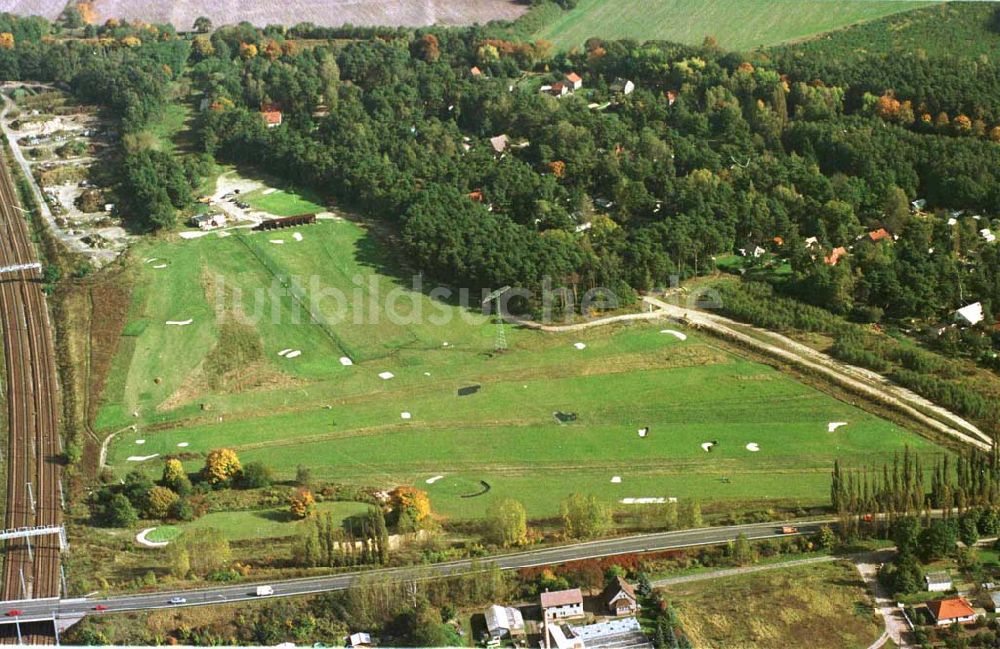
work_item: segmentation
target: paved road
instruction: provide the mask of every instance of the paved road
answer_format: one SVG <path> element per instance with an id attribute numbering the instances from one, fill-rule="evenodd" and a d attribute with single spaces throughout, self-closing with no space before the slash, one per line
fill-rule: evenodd
<path id="1" fill-rule="evenodd" d="M 276 596 L 291 596 L 347 589 L 361 575 L 382 575 L 400 579 L 419 579 L 465 573 L 494 564 L 506 570 L 561 563 L 569 561 L 640 552 L 657 551 L 723 543 L 734 540 L 741 533 L 751 540 L 783 537 L 781 530 L 782 525 L 796 525 L 801 535 L 815 533 L 822 525 L 834 523 L 834 518 L 807 522 L 767 523 L 685 530 L 580 543 L 503 555 L 484 560 L 463 560 L 415 568 L 409 567 L 366 571 L 311 578 L 271 582 Z M 111 597 L 106 599 L 50 600 L 0 603 L 3 612 L 15 609 L 21 611 L 20 620 L 73 618 L 96 613 L 94 607 L 100 605 L 111 611 L 136 611 L 171 607 L 168 600 L 174 597 L 184 597 L 186 606 L 207 605 L 255 599 L 255 584 L 241 584 L 194 590 Z M 14 622 L 10 616 L 0 616 L 0 624 Z"/>

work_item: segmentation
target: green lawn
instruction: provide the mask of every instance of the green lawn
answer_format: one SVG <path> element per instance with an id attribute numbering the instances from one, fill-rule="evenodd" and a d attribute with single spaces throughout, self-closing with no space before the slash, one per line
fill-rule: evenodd
<path id="1" fill-rule="evenodd" d="M 582 46 L 586 39 L 596 36 L 608 39 L 667 40 L 699 45 L 707 35 L 714 37 L 722 48 L 744 50 L 803 38 L 856 23 L 932 4 L 915 0 L 580 0 L 576 8 L 560 15 L 558 19 L 542 28 L 534 37 L 551 41 L 559 48 Z"/>
<path id="2" fill-rule="evenodd" d="M 256 190 L 245 194 L 240 197 L 253 208 L 264 211 L 277 216 L 294 216 L 309 213 L 318 213 L 326 210 L 320 198 L 312 192 L 305 190 L 298 191 L 290 189 L 272 189 Z"/>
<path id="3" fill-rule="evenodd" d="M 97 424 L 104 433 L 137 424 L 138 432 L 122 430 L 110 448 L 109 461 L 120 474 L 139 465 L 158 475 L 163 456 L 183 452 L 189 470 L 200 468 L 202 454 L 224 445 L 236 448 L 243 462 L 264 461 L 282 478 L 292 478 L 299 463 L 310 467 L 317 479 L 383 488 L 412 483 L 428 490 L 436 511 L 455 517 L 476 518 L 499 496 L 521 498 L 532 516 L 555 515 L 561 498 L 574 491 L 594 493 L 613 503 L 626 498 L 671 497 L 811 504 L 826 503 L 833 458 L 864 466 L 909 446 L 920 453 L 938 453 L 941 449 L 891 424 L 794 381 L 771 368 L 733 356 L 691 331 L 686 342 L 660 332 L 660 323 L 597 328 L 574 334 L 549 334 L 507 327 L 511 351 L 492 356 L 494 326 L 480 315 L 431 298 L 382 273 L 388 262 L 370 235 L 353 222 L 328 220 L 296 229 L 236 236 L 141 242 L 130 263 L 137 279 L 127 332 L 108 381 Z M 301 297 L 263 293 L 253 300 L 254 290 L 271 286 L 273 273 L 300 278 Z M 258 336 L 260 353 L 223 376 L 208 377 L 221 358 L 242 358 Z M 577 421 L 561 425 L 553 415 L 558 411 L 577 414 Z M 457 396 L 459 387 L 482 386 L 476 394 Z M 829 421 L 848 421 L 849 425 L 828 434 Z M 235 321 L 245 322 L 238 337 L 228 333 Z M 289 348 L 303 352 L 291 360 L 278 354 Z M 164 321 L 190 319 L 189 326 L 167 326 Z M 711 453 L 700 448 L 707 441 L 719 442 Z M 646 439 L 636 433 L 644 425 L 652 428 Z M 141 463 L 127 457 L 159 455 Z"/>
<path id="4" fill-rule="evenodd" d="M 191 522 L 177 525 L 182 534 L 196 534 L 200 530 L 211 528 L 220 530 L 231 541 L 254 539 L 269 539 L 287 537 L 296 534 L 303 521 L 292 520 L 286 508 L 274 508 L 263 510 L 222 512 L 210 513 Z M 317 512 L 324 517 L 329 512 L 336 521 L 342 521 L 352 516 L 366 512 L 370 506 L 364 503 L 348 502 L 323 502 L 316 505 Z"/>

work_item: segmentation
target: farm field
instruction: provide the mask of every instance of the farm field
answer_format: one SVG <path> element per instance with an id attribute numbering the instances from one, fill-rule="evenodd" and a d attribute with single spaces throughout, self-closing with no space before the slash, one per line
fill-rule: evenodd
<path id="1" fill-rule="evenodd" d="M 700 45 L 706 36 L 713 36 L 724 49 L 745 50 L 800 39 L 857 23 L 933 4 L 915 0 L 683 0 L 580 0 L 576 8 L 562 14 L 535 34 L 536 38 L 545 39 L 564 49 L 580 46 L 591 36 L 608 39 L 667 40 Z"/>
<path id="2" fill-rule="evenodd" d="M 872 612 L 871 598 L 854 566 L 845 562 L 818 564 L 691 583 L 665 588 L 664 592 L 677 610 L 682 627 L 694 646 L 711 648 L 722 647 L 761 647 L 866 648 L 882 634 L 882 627 Z M 719 601 L 725 601 L 728 605 L 718 606 Z"/>
<path id="3" fill-rule="evenodd" d="M 120 474 L 139 466 L 158 476 L 165 456 L 175 454 L 194 472 L 208 451 L 225 445 L 237 450 L 243 462 L 264 461 L 281 479 L 291 478 L 300 464 L 310 467 L 315 479 L 381 489 L 411 483 L 429 491 L 435 510 L 451 517 L 476 518 L 495 497 L 519 497 L 534 518 L 555 515 L 561 499 L 575 490 L 595 494 L 614 504 L 629 498 L 679 498 L 810 505 L 827 503 L 833 458 L 863 466 L 909 446 L 924 455 L 941 451 L 933 444 L 761 365 L 736 357 L 691 331 L 686 341 L 661 332 L 662 323 L 597 328 L 580 333 L 555 335 L 507 327 L 511 351 L 493 356 L 494 325 L 482 316 L 418 293 L 383 272 L 390 264 L 372 235 L 348 220 L 322 220 L 314 225 L 272 232 L 144 242 L 132 253 L 133 303 L 96 423 L 104 434 L 117 431 L 107 461 Z M 275 275 L 296 277 L 301 293 L 277 286 L 281 295 L 267 293 Z M 832 420 L 849 422 L 831 434 L 826 427 Z M 477 386 L 477 392 L 459 397 L 458 390 Z M 393 304 L 393 315 L 371 304 Z"/>
<path id="4" fill-rule="evenodd" d="M 486 22 L 496 19 L 514 19 L 526 10 L 523 5 L 509 0 L 466 0 L 462 2 L 447 0 L 293 0 L 282 2 L 248 2 L 244 0 L 225 0 L 209 3 L 192 0 L 165 2 L 142 0 L 92 0 L 91 16 L 94 23 L 104 23 L 108 18 L 137 19 L 152 23 L 172 22 L 178 30 L 189 29 L 197 16 L 207 16 L 217 25 L 247 21 L 261 28 L 269 24 L 293 25 L 304 21 L 325 26 L 338 26 L 348 23 L 356 25 L 419 26 L 436 24 L 461 25 Z M 2 9 L 15 13 L 36 14 L 55 19 L 66 6 L 64 0 L 13 0 L 12 7 L 8 2 Z"/>

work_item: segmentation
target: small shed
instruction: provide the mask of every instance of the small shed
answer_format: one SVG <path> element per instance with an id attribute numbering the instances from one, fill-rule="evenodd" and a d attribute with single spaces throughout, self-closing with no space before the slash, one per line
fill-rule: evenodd
<path id="1" fill-rule="evenodd" d="M 354 649 L 367 649 L 374 646 L 370 633 L 364 632 L 358 632 L 349 636 L 348 641 L 348 646 Z"/>
<path id="2" fill-rule="evenodd" d="M 984 310 L 981 302 L 975 302 L 959 309 L 954 312 L 954 318 L 957 323 L 969 326 L 975 326 L 984 320 Z"/>
<path id="3" fill-rule="evenodd" d="M 613 93 L 628 95 L 635 91 L 635 84 L 630 80 L 618 78 L 610 85 L 610 89 Z"/>

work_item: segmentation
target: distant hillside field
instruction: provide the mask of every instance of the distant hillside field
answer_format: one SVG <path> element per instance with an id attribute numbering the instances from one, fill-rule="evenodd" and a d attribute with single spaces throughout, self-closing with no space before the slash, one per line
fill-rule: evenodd
<path id="1" fill-rule="evenodd" d="M 915 0 L 581 0 L 576 8 L 564 13 L 536 33 L 535 37 L 552 41 L 557 47 L 566 48 L 582 45 L 586 39 L 595 36 L 610 39 L 632 38 L 640 41 L 654 39 L 669 40 L 699 45 L 706 36 L 714 36 L 722 48 L 742 50 L 800 39 L 853 24 L 929 5 L 935 2 Z"/>
<path id="2" fill-rule="evenodd" d="M 262 0 L 255 2 L 244 0 L 218 0 L 211 2 L 188 0 L 95 0 L 96 21 L 102 22 L 108 18 L 140 19 L 149 22 L 168 22 L 180 29 L 190 28 L 195 18 L 205 15 L 217 25 L 248 21 L 258 26 L 273 24 L 293 25 L 302 22 L 310 22 L 324 26 L 338 26 L 348 23 L 356 25 L 420 26 L 436 24 L 451 25 L 466 25 L 498 19 L 514 20 L 524 12 L 526 7 L 511 0 L 357 0 Z M 23 14 L 34 14 L 55 18 L 66 5 L 65 0 L 0 0 L 0 10 Z"/>

